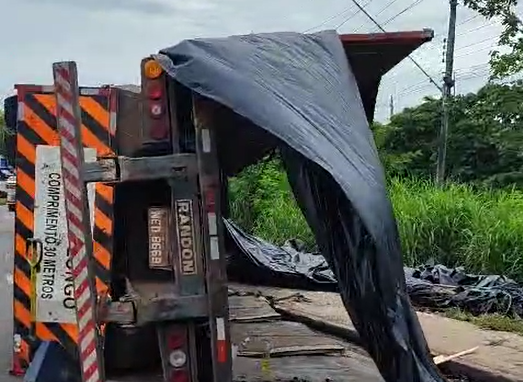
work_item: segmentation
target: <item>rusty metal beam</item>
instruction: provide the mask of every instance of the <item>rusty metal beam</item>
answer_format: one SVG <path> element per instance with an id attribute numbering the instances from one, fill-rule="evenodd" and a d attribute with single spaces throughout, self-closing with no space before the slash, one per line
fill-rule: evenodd
<path id="1" fill-rule="evenodd" d="M 134 181 L 146 181 L 167 178 L 187 177 L 197 173 L 197 164 L 196 155 L 192 154 L 175 154 L 155 157 L 145 157 L 133 158 L 121 156 L 114 158 L 102 158 L 95 162 L 85 163 L 83 168 L 84 180 L 87 182 L 97 182 L 114 183 Z"/>

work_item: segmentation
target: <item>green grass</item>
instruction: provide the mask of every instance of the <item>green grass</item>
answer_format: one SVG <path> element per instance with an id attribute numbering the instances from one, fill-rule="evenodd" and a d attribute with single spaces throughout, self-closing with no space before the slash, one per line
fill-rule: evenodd
<path id="1" fill-rule="evenodd" d="M 393 179 L 389 183 L 389 192 L 400 233 L 405 263 L 412 266 L 419 265 L 430 260 L 450 266 L 464 266 L 469 272 L 503 274 L 523 283 L 523 192 L 515 190 L 500 190 L 496 191 L 476 189 L 465 185 L 449 184 L 443 187 L 435 187 L 431 182 Z M 312 234 L 295 202 L 288 182 L 279 162 L 272 160 L 249 168 L 231 182 L 230 191 L 232 217 L 246 230 L 262 238 L 280 245 L 289 238 L 301 239 L 311 249 L 314 245 Z M 510 318 L 495 314 L 476 316 L 452 309 L 442 313 L 449 317 L 470 322 L 482 328 L 523 334 L 523 320 Z"/>
<path id="2" fill-rule="evenodd" d="M 398 224 L 406 264 L 415 265 L 431 259 L 449 266 L 464 266 L 469 272 L 503 274 L 523 281 L 523 193 L 513 190 L 495 191 L 479 190 L 463 185 L 450 184 L 442 188 L 437 188 L 428 182 L 405 181 L 393 180 L 390 184 L 389 191 Z"/>
<path id="3" fill-rule="evenodd" d="M 492 314 L 476 316 L 458 309 L 453 308 L 442 312 L 445 316 L 450 318 L 469 322 L 483 329 L 499 331 L 512 332 L 523 336 L 523 319 L 516 319 L 496 314 Z"/>
<path id="4" fill-rule="evenodd" d="M 450 266 L 464 266 L 469 272 L 503 274 L 523 283 L 523 192 L 515 190 L 492 191 L 475 189 L 464 185 L 450 184 L 441 188 L 435 187 L 431 182 L 392 179 L 389 183 L 389 191 L 398 225 L 406 265 L 418 265 L 430 260 Z M 273 160 L 250 168 L 231 182 L 232 217 L 243 227 L 252 233 L 277 244 L 282 244 L 286 239 L 295 238 L 302 240 L 311 248 L 314 244 L 312 234 L 296 204 L 285 175 L 277 161 Z"/>
<path id="5" fill-rule="evenodd" d="M 233 219 L 243 228 L 253 234 L 276 244 L 281 245 L 288 239 L 294 238 L 302 240 L 310 250 L 314 245 L 314 240 L 312 233 L 296 203 L 285 174 L 282 170 L 280 163 L 275 159 L 247 169 L 237 178 L 232 180 L 230 184 L 231 214 Z"/>

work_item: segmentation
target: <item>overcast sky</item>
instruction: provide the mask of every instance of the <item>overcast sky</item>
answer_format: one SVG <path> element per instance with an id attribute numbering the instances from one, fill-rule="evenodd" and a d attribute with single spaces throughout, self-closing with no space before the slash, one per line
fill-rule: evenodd
<path id="1" fill-rule="evenodd" d="M 214 37 L 255 32 L 316 30 L 337 28 L 340 33 L 378 31 L 362 13 L 355 14 L 356 9 L 350 0 L 75 0 L 0 0 L 0 7 L 3 11 L 0 27 L 3 48 L 0 54 L 0 99 L 11 94 L 13 83 L 49 84 L 52 80 L 51 63 L 58 60 L 76 60 L 79 66 L 80 84 L 85 85 L 139 83 L 139 63 L 141 58 L 185 39 L 197 37 Z M 448 0 L 361 0 L 361 4 L 389 31 L 429 28 L 435 30 L 435 39 L 414 53 L 416 59 L 439 83 L 443 69 L 442 56 L 443 40 L 447 28 Z M 484 83 L 488 75 L 488 52 L 495 44 L 500 28 L 494 23 L 486 21 L 465 8 L 458 8 L 456 64 L 457 92 L 474 91 Z M 423 96 L 437 94 L 437 90 L 411 62 L 405 60 L 386 76 L 381 85 L 376 114 L 377 120 L 387 120 L 389 111 L 389 97 L 393 95 L 396 111 L 419 102 Z M 393 18 L 409 6 L 414 7 L 397 17 Z"/>

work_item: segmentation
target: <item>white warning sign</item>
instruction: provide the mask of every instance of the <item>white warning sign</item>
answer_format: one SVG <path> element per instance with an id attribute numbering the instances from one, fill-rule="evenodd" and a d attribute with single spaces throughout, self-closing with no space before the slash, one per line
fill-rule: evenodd
<path id="1" fill-rule="evenodd" d="M 39 145 L 36 149 L 34 225 L 34 237 L 42 242 L 42 252 L 36 280 L 36 321 L 41 322 L 70 323 L 76 323 L 74 292 L 71 263 L 68 258 L 68 245 L 64 194 L 59 147 Z M 94 208 L 95 184 L 91 182 L 88 186 L 88 196 L 92 228 L 94 221 Z M 84 148 L 85 161 L 96 161 L 96 149 Z"/>

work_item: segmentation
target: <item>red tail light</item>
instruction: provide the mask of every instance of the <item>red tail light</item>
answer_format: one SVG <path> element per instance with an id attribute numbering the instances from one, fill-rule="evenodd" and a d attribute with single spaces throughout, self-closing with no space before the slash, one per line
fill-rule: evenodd
<path id="1" fill-rule="evenodd" d="M 171 382 L 189 382 L 190 380 L 187 370 L 174 370 L 171 377 Z"/>
<path id="2" fill-rule="evenodd" d="M 150 124 L 149 134 L 152 139 L 157 140 L 163 140 L 168 138 L 169 134 L 168 125 L 167 125 L 161 121 L 153 120 Z"/>
<path id="3" fill-rule="evenodd" d="M 215 196 L 215 189 L 212 187 L 206 187 L 204 193 L 205 191 L 205 198 L 206 208 L 207 212 L 215 212 L 215 203 L 216 205 Z"/>
<path id="4" fill-rule="evenodd" d="M 163 90 L 161 85 L 158 81 L 150 80 L 147 86 L 147 97 L 152 100 L 157 100 L 163 97 Z"/>
<path id="5" fill-rule="evenodd" d="M 169 336 L 167 340 L 167 345 L 170 350 L 173 350 L 181 348 L 185 346 L 187 340 L 185 331 L 181 330 L 177 331 L 172 331 Z"/>
<path id="6" fill-rule="evenodd" d="M 171 382 L 191 382 L 189 359 L 188 342 L 188 333 L 187 328 L 183 325 L 171 325 L 162 331 L 164 337 L 161 341 L 163 344 L 161 348 L 162 350 L 162 356 Z"/>
<path id="7" fill-rule="evenodd" d="M 164 141 L 169 139 L 170 135 L 170 125 L 169 114 L 167 111 L 168 100 L 166 90 L 166 77 L 161 67 L 156 61 L 149 59 L 142 60 L 142 93 L 146 112 L 145 135 L 155 141 Z"/>

